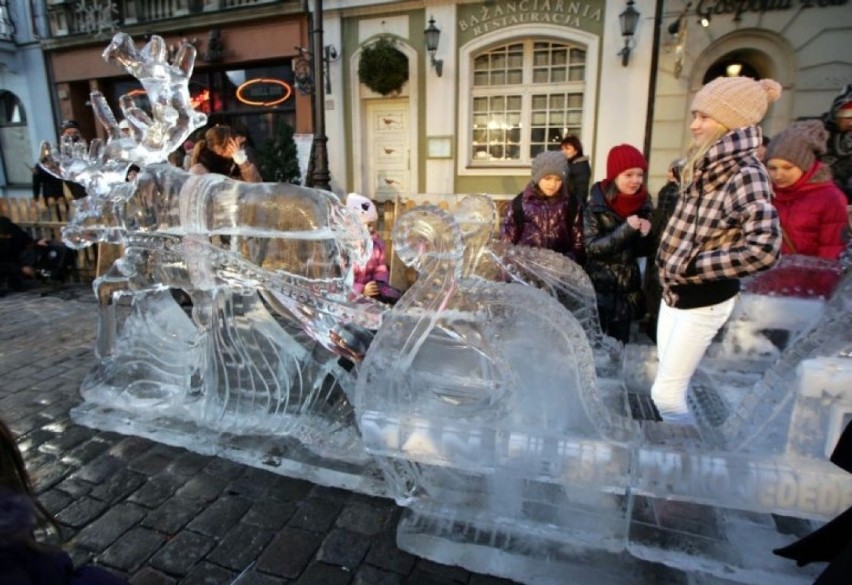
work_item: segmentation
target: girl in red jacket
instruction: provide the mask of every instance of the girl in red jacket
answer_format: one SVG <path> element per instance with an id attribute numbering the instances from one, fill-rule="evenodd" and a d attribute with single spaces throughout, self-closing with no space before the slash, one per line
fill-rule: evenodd
<path id="1" fill-rule="evenodd" d="M 828 134 L 820 120 L 810 120 L 795 123 L 770 141 L 766 153 L 766 165 L 771 178 L 775 195 L 773 203 L 778 213 L 783 235 L 782 254 L 797 254 L 835 260 L 845 248 L 841 235 L 848 222 L 846 198 L 833 181 L 830 169 L 818 160 L 817 156 L 825 153 Z"/>

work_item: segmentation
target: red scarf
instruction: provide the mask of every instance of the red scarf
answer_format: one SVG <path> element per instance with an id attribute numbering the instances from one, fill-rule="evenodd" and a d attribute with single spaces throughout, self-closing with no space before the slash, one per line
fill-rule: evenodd
<path id="1" fill-rule="evenodd" d="M 621 217 L 625 219 L 639 211 L 645 204 L 648 198 L 648 193 L 647 188 L 643 185 L 637 193 L 630 195 L 623 194 L 619 192 L 610 200 L 607 201 L 607 205 L 617 214 Z M 608 186 L 605 181 L 602 186 L 605 193 Z"/>
<path id="2" fill-rule="evenodd" d="M 816 173 L 820 170 L 823 165 L 818 160 L 807 172 L 803 173 L 801 177 L 793 184 L 787 187 L 779 187 L 773 184 L 773 188 L 776 198 L 783 200 L 789 200 L 805 192 L 819 187 L 826 182 L 820 181 L 810 184 L 809 183 Z"/>

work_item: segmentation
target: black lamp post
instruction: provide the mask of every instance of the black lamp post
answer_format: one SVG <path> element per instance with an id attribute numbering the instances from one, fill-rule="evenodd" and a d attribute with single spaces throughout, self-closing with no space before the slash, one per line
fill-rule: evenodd
<path id="1" fill-rule="evenodd" d="M 442 77 L 442 72 L 443 60 L 435 60 L 435 54 L 438 47 L 441 31 L 435 25 L 435 21 L 433 16 L 431 16 L 428 22 L 429 26 L 425 29 L 424 34 L 426 47 L 431 59 L 431 64 L 435 69 L 438 77 Z"/>
<path id="2" fill-rule="evenodd" d="M 327 137 L 325 131 L 325 112 L 324 108 L 325 86 L 321 81 L 324 75 L 325 59 L 321 58 L 325 55 L 323 48 L 323 7 L 322 0 L 315 0 L 314 28 L 312 42 L 313 63 L 314 69 L 314 112 L 315 116 L 314 125 L 313 156 L 313 172 L 311 176 L 314 187 L 330 191 L 330 175 L 328 165 Z"/>
<path id="3" fill-rule="evenodd" d="M 631 50 L 631 45 L 640 16 L 640 14 L 634 7 L 634 0 L 628 0 L 626 8 L 623 12 L 619 14 L 619 19 L 621 32 L 624 39 L 624 46 L 618 55 L 622 55 L 622 65 L 627 67 Z"/>

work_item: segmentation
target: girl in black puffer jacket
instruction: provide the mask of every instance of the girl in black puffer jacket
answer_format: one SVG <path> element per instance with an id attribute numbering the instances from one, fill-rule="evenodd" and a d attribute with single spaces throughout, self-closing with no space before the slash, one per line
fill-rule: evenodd
<path id="1" fill-rule="evenodd" d="M 653 242 L 650 233 L 652 208 L 644 180 L 647 164 L 642 154 L 634 147 L 623 144 L 610 149 L 607 162 L 607 178 L 592 187 L 589 203 L 584 212 L 584 234 L 587 257 L 586 268 L 595 288 L 602 331 L 623 343 L 628 343 L 631 322 L 644 316 L 646 308 L 642 287 L 642 281 L 637 259 L 653 252 Z"/>

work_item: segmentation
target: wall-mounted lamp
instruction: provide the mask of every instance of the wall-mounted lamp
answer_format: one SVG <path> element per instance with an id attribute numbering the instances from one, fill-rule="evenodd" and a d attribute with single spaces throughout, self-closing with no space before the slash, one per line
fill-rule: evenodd
<path id="1" fill-rule="evenodd" d="M 699 17 L 698 22 L 702 27 L 706 28 L 710 26 L 711 20 L 711 16 L 709 12 Z"/>
<path id="2" fill-rule="evenodd" d="M 426 48 L 430 56 L 432 65 L 435 69 L 438 77 L 442 77 L 443 60 L 435 60 L 435 54 L 438 47 L 441 31 L 435 25 L 435 21 L 433 16 L 431 16 L 428 22 L 429 26 L 425 29 L 424 33 Z"/>
<path id="3" fill-rule="evenodd" d="M 686 31 L 687 23 L 686 18 L 693 2 L 688 2 L 678 16 L 676 20 L 669 24 L 667 30 L 670 37 L 677 37 Z"/>
<path id="4" fill-rule="evenodd" d="M 634 8 L 634 0 L 628 0 L 626 8 L 623 12 L 619 14 L 619 19 L 621 31 L 625 45 L 619 53 L 622 58 L 622 65 L 627 66 L 634 34 L 641 14 Z"/>
<path id="5" fill-rule="evenodd" d="M 729 63 L 725 68 L 725 75 L 728 77 L 736 77 L 740 75 L 743 69 L 743 64 L 739 63 Z"/>
<path id="6" fill-rule="evenodd" d="M 338 60 L 339 55 L 336 49 L 333 45 L 325 45 L 323 58 L 325 65 L 324 69 L 325 83 L 325 90 L 326 94 L 330 94 L 332 91 L 331 81 L 329 69 L 329 64 Z"/>

